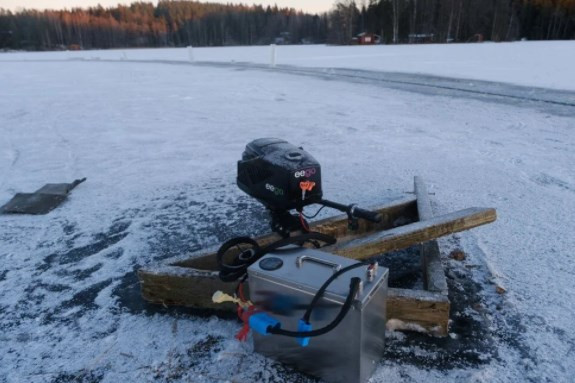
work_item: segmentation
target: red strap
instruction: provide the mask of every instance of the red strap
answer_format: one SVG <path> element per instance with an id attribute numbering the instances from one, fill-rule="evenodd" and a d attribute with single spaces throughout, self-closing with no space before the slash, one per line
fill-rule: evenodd
<path id="1" fill-rule="evenodd" d="M 238 288 L 240 300 L 241 298 L 242 302 L 246 302 L 247 300 L 245 298 L 243 288 L 243 282 L 240 282 Z"/>
<path id="2" fill-rule="evenodd" d="M 250 330 L 249 323 L 249 318 L 260 311 L 256 310 L 255 306 L 251 306 L 247 309 L 240 312 L 241 309 L 238 309 L 238 313 L 240 317 L 243 322 L 243 326 L 241 330 L 237 333 L 235 337 L 240 341 L 246 341 Z"/>
<path id="3" fill-rule="evenodd" d="M 249 323 L 244 323 L 244 324 L 241 330 L 237 333 L 235 337 L 238 341 L 243 342 L 245 342 L 249 333 L 250 329 L 249 327 Z"/>

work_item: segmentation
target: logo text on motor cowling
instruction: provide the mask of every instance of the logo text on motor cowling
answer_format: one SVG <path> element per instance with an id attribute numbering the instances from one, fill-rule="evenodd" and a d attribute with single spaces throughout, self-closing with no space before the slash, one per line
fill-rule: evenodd
<path id="1" fill-rule="evenodd" d="M 317 173 L 315 168 L 311 168 L 309 169 L 301 170 L 294 173 L 295 178 L 300 178 L 304 177 L 308 178 Z"/>
<path id="2" fill-rule="evenodd" d="M 266 183 L 265 188 L 270 191 L 276 195 L 284 195 L 284 193 L 283 189 L 280 188 L 273 185 L 269 184 Z"/>

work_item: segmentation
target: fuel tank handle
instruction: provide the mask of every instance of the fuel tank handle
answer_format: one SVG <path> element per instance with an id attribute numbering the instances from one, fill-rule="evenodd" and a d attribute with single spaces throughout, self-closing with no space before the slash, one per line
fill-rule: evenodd
<path id="1" fill-rule="evenodd" d="M 296 259 L 296 266 L 300 269 L 303 265 L 304 261 L 311 262 L 325 266 L 331 267 L 332 268 L 334 273 L 338 272 L 342 267 L 341 265 L 334 263 L 330 262 L 326 260 L 311 256 L 305 255 L 301 255 L 303 256 L 298 256 Z"/>

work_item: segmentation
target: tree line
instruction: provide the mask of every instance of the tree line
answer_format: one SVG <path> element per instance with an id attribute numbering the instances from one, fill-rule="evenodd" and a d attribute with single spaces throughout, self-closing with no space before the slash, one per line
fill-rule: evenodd
<path id="1" fill-rule="evenodd" d="M 111 8 L 95 7 L 84 9 L 76 8 L 69 10 L 23 10 L 15 13 L 0 9 L 0 48 L 39 50 L 61 49 L 72 47 L 76 49 L 143 47 L 250 45 L 277 43 L 326 42 L 326 15 L 310 15 L 294 9 L 286 8 L 224 4 L 177 0 L 160 0 L 157 5 L 145 2 L 136 2 L 126 6 L 120 5 Z"/>
<path id="2" fill-rule="evenodd" d="M 378 34 L 384 43 L 427 42 L 462 42 L 482 40 L 501 41 L 511 41 L 520 39 L 539 40 L 575 39 L 575 0 L 371 0 L 358 3 L 352 0 L 339 0 L 329 15 L 329 26 L 328 41 L 332 43 L 344 43 L 351 40 L 357 33 L 368 32 Z"/>
<path id="3" fill-rule="evenodd" d="M 378 34 L 382 43 L 433 42 L 462 42 L 478 40 L 509 41 L 525 38 L 531 40 L 560 39 L 575 39 L 575 0 L 357 0 L 338 0 L 331 11 L 321 14 L 311 14 L 288 8 L 225 4 L 178 0 L 161 0 L 157 3 L 136 2 L 128 6 L 79 8 L 67 10 L 23 10 L 16 12 L 0 9 L 0 49 L 20 49 L 35 50 L 143 47 L 252 45 L 275 43 L 317 43 L 352 44 L 357 34 L 364 32 Z"/>

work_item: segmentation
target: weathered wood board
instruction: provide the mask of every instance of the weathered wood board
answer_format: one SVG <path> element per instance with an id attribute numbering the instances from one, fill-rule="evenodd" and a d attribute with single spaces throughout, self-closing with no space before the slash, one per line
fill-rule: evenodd
<path id="1" fill-rule="evenodd" d="M 406 330 L 414 330 L 421 329 L 432 335 L 442 337 L 448 335 L 448 330 L 450 303 L 447 295 L 440 293 L 436 293 L 423 290 L 397 289 L 392 288 L 388 290 L 387 311 L 387 322 L 398 320 L 402 322 L 403 326 L 395 329 Z"/>
<path id="2" fill-rule="evenodd" d="M 495 209 L 483 208 L 470 208 L 436 217 L 387 230 L 378 232 L 347 241 L 340 241 L 332 246 L 323 249 L 342 256 L 355 259 L 366 259 L 376 255 L 409 247 L 415 244 L 423 243 L 447 235 L 466 230 L 495 221 L 496 217 Z"/>
<path id="3" fill-rule="evenodd" d="M 422 267 L 424 271 L 424 289 L 430 292 L 437 292 L 448 295 L 448 288 L 440 257 L 440 251 L 437 241 L 433 240 L 422 244 L 421 249 Z M 421 177 L 415 177 L 414 182 L 414 187 L 417 200 L 418 213 L 420 221 L 426 221 L 433 217 L 432 209 L 427 188 Z"/>

